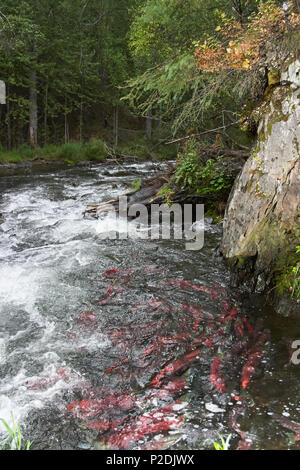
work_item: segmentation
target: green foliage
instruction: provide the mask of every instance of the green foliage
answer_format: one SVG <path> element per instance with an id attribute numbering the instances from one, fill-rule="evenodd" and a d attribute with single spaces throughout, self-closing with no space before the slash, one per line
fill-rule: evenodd
<path id="1" fill-rule="evenodd" d="M 280 295 L 284 294 L 285 292 L 289 292 L 290 297 L 295 300 L 300 298 L 300 257 L 297 255 L 300 255 L 300 246 L 297 246 L 295 252 L 295 264 L 287 267 L 279 274 L 275 278 L 276 286 L 277 290 Z"/>
<path id="2" fill-rule="evenodd" d="M 210 440 L 206 440 L 203 442 L 209 442 L 213 444 L 215 450 L 229 450 L 230 445 L 230 441 L 232 436 L 231 434 L 226 437 L 226 438 L 221 435 L 218 432 L 218 436 L 221 442 L 220 443 L 215 441 Z"/>
<path id="3" fill-rule="evenodd" d="M 172 198 L 175 194 L 175 191 L 167 185 L 163 185 L 165 186 L 160 190 L 158 194 L 162 196 L 163 196 L 165 201 L 168 206 L 172 206 L 173 202 L 172 203 Z"/>
<path id="4" fill-rule="evenodd" d="M 160 145 L 154 144 L 150 141 L 144 136 L 139 135 L 133 138 L 129 138 L 120 142 L 118 148 L 116 149 L 116 153 L 122 155 L 129 156 L 133 156 L 137 157 L 142 160 L 144 159 L 165 160 L 175 159 L 177 152 L 175 146 L 170 146 Z"/>
<path id="5" fill-rule="evenodd" d="M 130 79 L 127 85 L 127 93 L 122 99 L 145 116 L 149 109 L 167 122 L 171 124 L 173 135 L 193 128 L 193 131 L 221 126 L 230 124 L 239 118 L 243 98 L 229 72 L 217 80 L 215 74 L 203 73 L 199 71 L 193 51 L 184 51 L 149 69 L 137 76 Z M 244 137 L 242 131 L 236 130 L 234 134 L 228 133 L 226 139 L 231 143 L 237 140 L 244 144 Z M 223 109 L 229 110 L 224 114 Z"/>
<path id="6" fill-rule="evenodd" d="M 128 101 L 131 106 L 137 109 L 145 116 L 150 108 L 154 114 L 156 111 L 160 116 L 168 120 L 172 119 L 173 134 L 184 125 L 187 125 L 195 122 L 195 116 L 192 115 L 195 108 L 191 106 L 190 99 L 194 103 L 207 85 L 207 81 L 199 74 L 196 68 L 196 62 L 192 53 L 188 52 L 171 59 L 163 65 L 160 65 L 150 69 L 137 77 L 130 80 L 127 87 L 128 93 L 121 99 Z M 197 115 L 199 118 L 199 109 Z"/>
<path id="7" fill-rule="evenodd" d="M 133 192 L 136 192 L 140 190 L 142 183 L 142 179 L 140 178 L 136 180 L 131 183 L 131 187 Z"/>
<path id="8" fill-rule="evenodd" d="M 218 434 L 221 441 L 221 443 L 220 443 L 213 441 L 213 443 L 215 450 L 229 450 L 229 446 L 230 440 L 232 435 L 229 435 L 225 441 L 224 437 L 219 434 Z"/>
<path id="9" fill-rule="evenodd" d="M 89 142 L 82 144 L 78 142 L 70 142 L 66 144 L 58 145 L 48 145 L 41 147 L 34 148 L 24 144 L 9 152 L 0 147 L 0 163 L 19 163 L 25 161 L 39 160 L 42 161 L 62 161 L 73 164 L 83 161 L 104 161 L 111 155 L 112 151 L 104 141 L 100 139 L 91 139 Z M 150 142 L 143 136 L 139 137 L 123 140 L 115 151 L 117 155 L 135 156 L 141 159 L 168 160 L 176 158 L 176 148 L 173 146 L 157 145 Z"/>
<path id="10" fill-rule="evenodd" d="M 146 159 L 150 157 L 150 145 L 145 136 L 135 136 L 137 137 L 130 138 L 120 142 L 116 153 L 128 156 L 133 156 L 138 157 L 142 159 Z"/>
<path id="11" fill-rule="evenodd" d="M 4 151 L 0 149 L 0 163 L 18 163 L 24 161 L 40 160 L 43 161 L 63 161 L 67 163 L 74 164 L 83 161 L 104 161 L 107 157 L 107 146 L 103 141 L 96 139 L 92 139 L 89 143 L 83 144 L 76 142 L 72 142 L 56 146 L 54 145 L 48 145 L 42 148 L 33 148 L 27 145 L 23 145 L 10 152 Z"/>
<path id="12" fill-rule="evenodd" d="M 129 49 L 127 34 L 131 24 L 132 7 L 136 5 L 136 0 L 73 0 L 56 1 L 52 0 L 7 0 L 1 5 L 0 26 L 0 57 L 1 79 L 7 83 L 7 99 L 9 106 L 5 118 L 7 129 L 11 136 L 5 136 L 8 144 L 10 139 L 15 147 L 27 141 L 30 103 L 29 89 L 35 89 L 38 95 L 38 139 L 40 143 L 68 141 L 67 126 L 80 127 L 80 134 L 85 124 L 84 114 L 91 108 L 105 104 L 117 104 L 122 93 L 117 87 L 130 77 L 133 70 Z M 37 77 L 34 85 L 30 79 L 33 70 Z"/>
<path id="13" fill-rule="evenodd" d="M 206 0 L 190 0 L 186 3 L 181 0 L 149 0 L 146 2 L 142 2 L 136 13 L 131 29 L 130 36 L 130 43 L 136 57 L 148 60 L 153 64 L 169 58 L 180 52 L 180 53 L 193 49 L 194 42 L 205 35 L 212 34 L 220 23 L 225 10 L 232 14 L 231 3 L 226 0 L 210 0 L 209 9 Z M 248 0 L 247 3 L 254 3 Z"/>
<path id="14" fill-rule="evenodd" d="M 65 160 L 63 161 L 70 162 L 79 161 L 82 154 L 81 151 L 82 149 L 80 144 L 76 143 L 66 143 L 59 147 L 57 154 L 58 159 Z"/>
<path id="15" fill-rule="evenodd" d="M 199 183 L 199 179 L 201 178 L 203 170 L 201 157 L 195 152 L 191 151 L 186 153 L 179 156 L 178 164 L 176 169 L 175 176 L 175 181 L 176 185 L 182 184 L 186 188 L 197 188 Z"/>
<path id="16" fill-rule="evenodd" d="M 199 153 L 194 149 L 188 149 L 185 153 L 180 154 L 179 157 L 174 179 L 176 186 L 180 186 L 198 195 L 204 194 L 213 195 L 223 195 L 229 192 L 232 186 L 234 179 L 234 175 L 225 171 L 222 167 L 222 155 L 215 160 L 209 159 L 205 162 Z"/>
<path id="17" fill-rule="evenodd" d="M 103 107 L 111 113 L 111 108 L 117 105 L 121 108 L 132 106 L 135 114 L 146 115 L 148 110 L 161 118 L 164 126 L 169 129 L 171 122 L 173 134 L 194 127 L 215 125 L 215 117 L 222 108 L 235 112 L 239 109 L 238 96 L 230 80 L 216 82 L 215 77 L 199 72 L 194 55 L 196 43 L 217 34 L 216 29 L 224 19 L 233 15 L 247 18 L 257 2 L 253 0 L 211 0 L 209 7 L 205 0 L 191 0 L 187 3 L 180 0 L 77 0 L 55 1 L 51 0 L 6 0 L 1 7 L 0 24 L 0 57 L 1 79 L 7 83 L 7 107 L 0 131 L 1 140 L 9 148 L 17 148 L 28 140 L 28 128 L 33 101 L 29 91 L 37 93 L 38 119 L 38 145 L 88 139 L 91 134 L 86 129 L 91 126 L 96 113 L 103 115 Z M 101 154 L 92 148 L 91 153 Z"/>
<path id="18" fill-rule="evenodd" d="M 107 155 L 107 148 L 104 142 L 100 140 L 96 139 L 92 139 L 91 141 L 83 146 L 83 151 L 84 159 L 87 160 L 95 160 L 102 161 L 106 159 Z"/>
<path id="19" fill-rule="evenodd" d="M 200 72 L 194 53 L 197 45 L 209 38 L 214 41 L 218 39 L 218 30 L 222 24 L 230 18 L 234 17 L 243 24 L 251 17 L 251 13 L 257 9 L 258 2 L 254 0 L 242 0 L 238 2 L 234 0 L 213 0 L 208 4 L 203 0 L 193 0 L 186 2 L 179 0 L 150 0 L 145 2 L 138 8 L 131 28 L 130 43 L 136 63 L 137 73 L 128 83 L 128 92 L 125 98 L 136 109 L 145 115 L 149 109 L 161 116 L 172 124 L 173 135 L 195 126 L 207 129 L 212 122 L 212 127 L 224 124 L 224 109 L 236 114 L 241 108 L 240 87 L 235 87 L 236 83 L 231 72 L 221 76 L 214 74 Z M 235 141 L 227 136 L 228 140 L 231 144 Z"/>
<path id="20" fill-rule="evenodd" d="M 32 442 L 28 441 L 27 442 L 24 449 L 23 448 L 22 437 L 21 432 L 21 428 L 19 423 L 15 423 L 15 419 L 14 418 L 13 413 L 11 413 L 12 425 L 10 426 L 5 420 L 0 418 L 0 420 L 3 424 L 9 436 L 9 438 L 3 443 L 2 444 L 0 448 L 1 450 L 5 450 L 7 446 L 10 450 L 31 450 L 30 449 Z"/>
<path id="21" fill-rule="evenodd" d="M 222 193 L 226 192 L 231 189 L 233 182 L 234 178 L 231 173 L 227 173 L 223 170 L 218 169 L 217 165 L 221 160 L 223 156 L 217 157 L 217 163 L 211 159 L 207 160 L 206 164 L 202 171 L 200 171 L 199 177 L 200 185 L 202 181 L 204 183 L 204 187 L 199 188 L 196 192 L 199 194 L 218 193 Z"/>

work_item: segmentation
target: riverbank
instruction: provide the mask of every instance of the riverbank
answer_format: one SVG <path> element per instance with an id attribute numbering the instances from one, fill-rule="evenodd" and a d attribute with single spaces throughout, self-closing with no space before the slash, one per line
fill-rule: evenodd
<path id="1" fill-rule="evenodd" d="M 23 145 L 10 151 L 0 150 L 0 166 L 14 164 L 12 165 L 30 166 L 31 164 L 52 163 L 56 163 L 79 164 L 85 162 L 102 162 L 112 158 L 119 157 L 125 158 L 131 156 L 143 161 L 154 159 L 155 160 L 175 159 L 177 151 L 176 146 L 169 146 L 149 141 L 145 138 L 139 137 L 140 138 L 129 139 L 123 142 L 115 149 L 108 143 L 101 139 L 93 139 L 85 143 L 73 142 L 57 145 L 49 145 L 33 148 L 28 145 Z"/>

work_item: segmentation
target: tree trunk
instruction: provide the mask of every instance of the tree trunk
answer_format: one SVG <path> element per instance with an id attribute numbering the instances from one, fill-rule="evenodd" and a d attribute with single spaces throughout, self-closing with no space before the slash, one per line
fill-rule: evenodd
<path id="1" fill-rule="evenodd" d="M 37 95 L 37 76 L 36 71 L 32 71 L 30 75 L 30 82 L 29 99 L 30 103 L 29 118 L 29 138 L 31 146 L 34 147 L 37 145 L 38 120 L 38 116 Z"/>
<path id="2" fill-rule="evenodd" d="M 292 0 L 292 3 L 294 12 L 299 13 L 300 13 L 300 0 Z"/>
<path id="3" fill-rule="evenodd" d="M 67 113 L 65 113 L 65 122 L 64 126 L 65 130 L 65 143 L 68 143 L 69 141 L 69 127 Z"/>
<path id="4" fill-rule="evenodd" d="M 45 91 L 45 97 L 44 116 L 44 145 L 46 145 L 48 140 L 48 91 L 49 87 L 48 82 L 48 77 Z"/>
<path id="5" fill-rule="evenodd" d="M 67 103 L 67 99 L 65 96 L 65 105 L 64 122 L 64 139 L 66 145 L 69 141 L 69 125 L 68 120 Z"/>
<path id="6" fill-rule="evenodd" d="M 148 112 L 146 123 L 146 135 L 149 141 L 150 139 L 151 141 L 152 133 L 152 113 L 150 109 Z"/>
<path id="7" fill-rule="evenodd" d="M 83 137 L 83 105 L 82 100 L 81 98 L 80 109 L 80 118 L 79 127 L 80 139 L 80 143 L 82 143 Z"/>
<path id="8" fill-rule="evenodd" d="M 243 7 L 241 1 L 242 0 L 232 0 L 233 6 L 234 9 L 238 17 L 238 21 L 239 21 L 242 26 L 244 22 L 244 20 L 243 13 L 244 15 Z"/>
<path id="9" fill-rule="evenodd" d="M 114 148 L 116 149 L 118 146 L 119 134 L 118 130 L 119 124 L 119 110 L 118 106 L 116 106 L 114 112 Z"/>
<path id="10" fill-rule="evenodd" d="M 7 147 L 9 152 L 12 148 L 12 139 L 11 126 L 10 107 L 10 102 L 9 97 L 10 99 L 9 92 L 9 87 L 7 84 Z"/>

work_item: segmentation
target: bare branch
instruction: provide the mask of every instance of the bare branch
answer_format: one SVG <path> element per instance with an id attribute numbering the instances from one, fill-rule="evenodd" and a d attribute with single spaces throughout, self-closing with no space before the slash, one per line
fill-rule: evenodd
<path id="1" fill-rule="evenodd" d="M 239 123 L 239 121 L 235 121 L 227 125 L 224 125 L 217 128 L 204 131 L 200 133 L 194 134 L 173 140 L 165 143 L 165 145 L 167 145 L 190 139 L 196 137 L 197 137 L 208 134 L 209 133 L 213 133 L 224 130 Z"/>

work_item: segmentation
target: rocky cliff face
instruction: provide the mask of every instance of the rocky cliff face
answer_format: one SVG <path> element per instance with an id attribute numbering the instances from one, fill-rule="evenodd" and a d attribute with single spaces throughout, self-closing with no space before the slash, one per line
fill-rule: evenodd
<path id="1" fill-rule="evenodd" d="M 252 113 L 258 125 L 258 133 L 257 146 L 236 181 L 230 196 L 224 220 L 224 231 L 222 250 L 224 256 L 234 268 L 236 282 L 246 282 L 252 290 L 264 291 L 274 277 L 274 273 L 287 263 L 290 256 L 295 253 L 296 246 L 300 244 L 300 60 L 295 60 L 280 75 L 277 82 L 270 87 L 264 103 Z"/>

